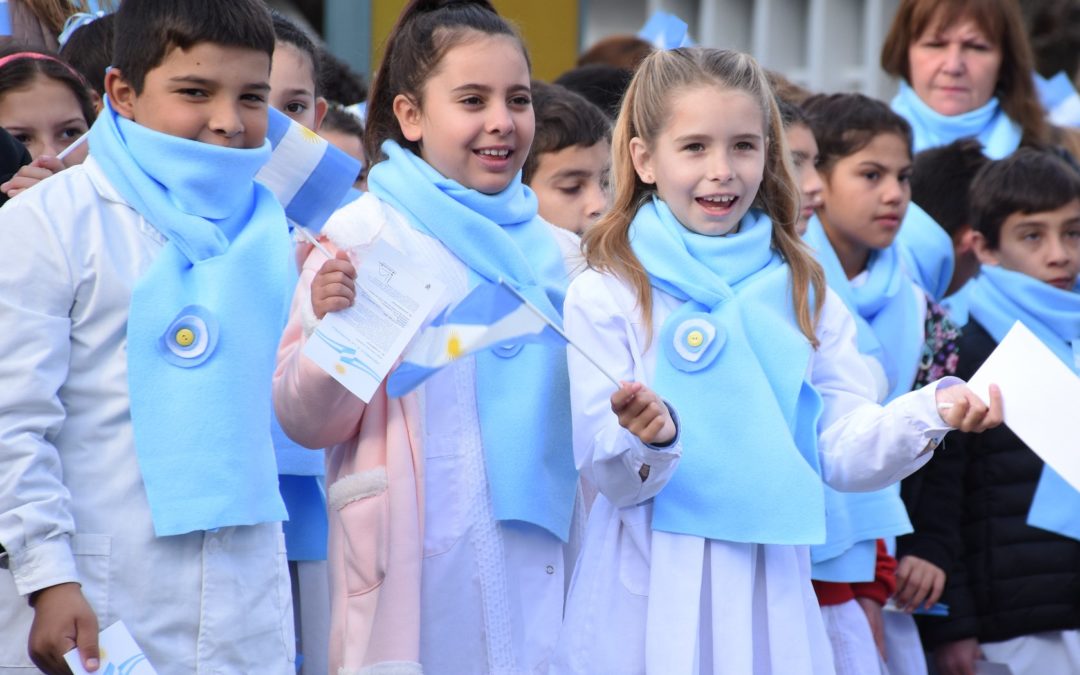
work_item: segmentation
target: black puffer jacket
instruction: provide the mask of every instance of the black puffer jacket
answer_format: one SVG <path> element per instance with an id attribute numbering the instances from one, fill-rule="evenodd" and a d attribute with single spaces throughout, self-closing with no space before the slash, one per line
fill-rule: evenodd
<path id="1" fill-rule="evenodd" d="M 981 642 L 1004 640 L 1045 631 L 1080 628 L 1080 542 L 1026 525 L 1026 518 L 1044 463 L 1004 426 L 979 434 L 951 434 L 926 468 L 916 503 L 909 503 L 918 530 L 918 521 L 937 521 L 936 536 L 941 536 L 949 523 L 960 533 L 942 601 L 950 606 L 949 618 L 919 617 L 919 624 L 926 648 L 933 649 L 942 643 L 974 637 Z M 996 347 L 995 340 L 974 320 L 964 327 L 957 376 L 968 380 Z M 901 550 L 916 551 L 920 545 L 918 534 L 905 538 Z M 938 546 L 937 551 L 952 549 Z"/>

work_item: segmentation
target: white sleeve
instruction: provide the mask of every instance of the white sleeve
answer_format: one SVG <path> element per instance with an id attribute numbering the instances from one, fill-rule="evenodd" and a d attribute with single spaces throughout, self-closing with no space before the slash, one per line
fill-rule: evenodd
<path id="1" fill-rule="evenodd" d="M 855 322 L 842 301 L 829 290 L 818 329 L 820 346 L 813 358 L 811 382 L 824 399 L 824 409 L 819 425 L 819 454 L 824 481 L 830 486 L 841 491 L 871 491 L 890 485 L 911 474 L 926 463 L 943 437 L 951 428 L 941 418 L 937 410 L 935 396 L 936 390 L 963 382 L 955 378 L 947 378 L 897 398 L 883 407 L 875 403 L 873 376 L 857 348 Z"/>
<path id="2" fill-rule="evenodd" d="M 646 445 L 620 425 L 610 406 L 610 398 L 616 387 L 575 349 L 571 347 L 567 349 L 573 423 L 573 443 L 576 463 L 585 480 L 590 481 L 616 508 L 639 504 L 655 496 L 671 477 L 682 454 L 678 437 L 668 446 L 661 448 Z M 618 286 L 617 282 L 590 270 L 583 273 L 571 284 L 564 306 L 564 327 L 570 339 L 619 381 L 642 381 L 644 372 L 637 337 L 628 311 L 616 301 L 609 286 Z M 640 474 L 643 464 L 650 467 L 647 479 L 643 480 Z"/>
<path id="3" fill-rule="evenodd" d="M 4 384 L 0 389 L 0 537 L 19 593 L 26 594 L 59 583 L 78 580 L 70 544 L 75 525 L 70 510 L 70 493 L 62 481 L 61 458 L 52 441 L 66 418 L 59 391 L 68 377 L 71 327 L 70 314 L 75 298 L 74 280 L 69 267 L 67 248 L 49 225 L 47 215 L 39 204 L 22 200 L 11 202 L 0 213 L 0 324 L 6 328 L 0 332 L 0 379 Z"/>

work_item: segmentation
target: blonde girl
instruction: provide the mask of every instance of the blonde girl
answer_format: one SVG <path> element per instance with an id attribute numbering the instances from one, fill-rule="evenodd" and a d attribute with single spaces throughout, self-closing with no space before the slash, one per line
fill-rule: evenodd
<path id="1" fill-rule="evenodd" d="M 853 321 L 841 302 L 825 289 L 821 270 L 797 235 L 798 196 L 779 113 L 763 71 L 751 57 L 731 51 L 685 48 L 655 53 L 644 61 L 628 89 L 613 136 L 614 207 L 584 238 L 589 268 L 569 286 L 564 319 L 568 335 L 625 383 L 617 390 L 585 360 L 569 352 L 575 459 L 584 478 L 598 488 L 571 588 L 553 673 L 832 673 L 831 653 L 810 581 L 808 545 L 824 541 L 823 481 L 841 489 L 866 490 L 887 485 L 921 466 L 949 427 L 980 428 L 1000 422 L 1000 403 L 988 409 L 963 386 L 931 386 L 882 408 L 874 403 L 866 367 L 855 349 Z"/>

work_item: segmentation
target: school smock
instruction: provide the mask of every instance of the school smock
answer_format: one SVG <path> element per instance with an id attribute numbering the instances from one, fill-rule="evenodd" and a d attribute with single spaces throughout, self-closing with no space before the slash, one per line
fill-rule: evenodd
<path id="1" fill-rule="evenodd" d="M 439 371 L 416 390 L 419 444 L 422 448 L 422 551 L 419 617 L 407 616 L 407 608 L 392 613 L 403 635 L 419 622 L 419 663 L 383 663 L 381 667 L 398 667 L 394 672 L 432 675 L 546 673 L 561 623 L 565 588 L 565 547 L 559 539 L 536 525 L 495 520 L 488 486 L 477 406 L 475 358 L 467 355 Z M 339 477 L 333 465 L 336 457 L 355 454 L 363 417 L 371 409 L 322 372 L 295 347 L 282 346 L 274 399 L 285 431 L 304 446 L 328 448 L 331 509 L 335 508 L 334 492 L 350 489 L 349 476 Z M 413 228 L 402 214 L 370 192 L 335 212 L 322 232 L 337 249 L 361 251 L 379 238 L 406 254 L 418 273 L 442 282 L 446 287 L 429 320 L 448 304 L 462 299 L 469 291 L 468 268 L 438 240 Z M 388 596 L 365 602 L 363 595 L 385 591 L 370 583 L 349 597 L 342 596 L 362 584 L 371 551 L 344 552 L 344 562 L 338 560 L 333 537 L 336 518 L 332 514 L 331 569 L 342 568 L 345 581 L 332 585 L 332 603 L 346 604 L 344 635 L 331 636 L 331 665 L 345 663 L 340 672 L 352 674 L 365 670 L 350 660 L 348 644 L 343 658 L 332 645 L 385 636 L 385 630 L 364 631 L 364 623 L 385 613 L 382 603 L 395 604 Z M 551 226 L 569 271 L 579 267 L 577 236 Z M 296 303 L 307 336 L 314 329 L 315 319 L 310 301 Z M 391 635 L 381 644 L 370 644 L 366 649 L 383 653 L 400 653 Z M 410 527 L 390 513 L 388 542 L 399 541 L 397 527 Z M 382 571 L 389 584 L 395 563 L 393 550 Z M 361 636 L 351 635 L 349 621 L 360 625 Z M 395 486 L 393 475 L 386 490 L 409 489 L 407 485 Z M 336 401 L 327 407 L 318 401 Z"/>
<path id="2" fill-rule="evenodd" d="M 652 500 L 678 469 L 681 452 L 679 441 L 664 449 L 645 445 L 620 426 L 609 405 L 614 385 L 576 353 L 569 351 L 575 456 L 583 480 L 600 489 L 587 523 L 583 548 L 570 588 L 563 630 L 552 668 L 552 673 L 763 674 L 792 675 L 834 673 L 830 648 L 810 579 L 809 547 L 736 543 L 651 530 Z M 840 490 L 874 490 L 894 482 L 923 465 L 948 429 L 936 411 L 935 385 L 901 397 L 886 407 L 877 406 L 870 373 L 855 344 L 855 322 L 837 296 L 829 290 L 817 330 L 821 344 L 809 363 L 809 380 L 824 399 L 818 448 L 824 481 Z M 587 269 L 570 285 L 563 322 L 571 338 L 619 380 L 653 382 L 661 326 L 682 301 L 653 289 L 653 340 L 649 344 L 632 289 L 616 278 Z M 746 410 L 716 410 L 717 416 L 754 414 Z M 638 474 L 643 464 L 650 467 L 646 480 Z M 716 517 L 741 517 L 737 512 Z"/>
<path id="3" fill-rule="evenodd" d="M 166 675 L 198 673 L 292 673 L 295 647 L 290 589 L 281 525 L 275 522 L 156 538 L 134 445 L 127 378 L 126 329 L 132 288 L 160 253 L 165 238 L 119 196 L 91 155 L 83 164 L 51 177 L 11 200 L 0 212 L 0 349 L 0 456 L 0 541 L 10 554 L 10 570 L 0 571 L 0 672 L 37 672 L 27 656 L 27 638 L 33 615 L 25 597 L 33 591 L 64 582 L 79 582 L 103 629 L 122 619 L 159 674 Z"/>

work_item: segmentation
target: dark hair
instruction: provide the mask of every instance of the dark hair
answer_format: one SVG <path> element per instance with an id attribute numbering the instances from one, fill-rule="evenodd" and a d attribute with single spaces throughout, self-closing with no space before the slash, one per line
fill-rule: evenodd
<path id="1" fill-rule="evenodd" d="M 319 69 L 320 77 L 319 90 L 322 96 L 329 102 L 334 102 L 347 106 L 362 102 L 367 99 L 367 85 L 362 75 L 356 72 L 345 62 L 326 49 L 319 49 Z"/>
<path id="2" fill-rule="evenodd" d="M 9 91 L 29 86 L 40 75 L 61 83 L 68 87 L 76 99 L 87 125 L 91 125 L 96 117 L 96 110 L 92 101 L 88 84 L 74 69 L 57 55 L 43 50 L 13 46 L 0 51 L 0 59 L 13 56 L 16 57 L 0 66 L 0 98 Z M 39 55 L 38 59 L 33 56 L 21 57 L 18 54 Z"/>
<path id="3" fill-rule="evenodd" d="M 802 105 L 805 101 L 813 95 L 809 90 L 793 82 L 779 72 L 772 70 L 765 70 L 774 94 L 778 100 L 797 107 Z"/>
<path id="4" fill-rule="evenodd" d="M 189 49 L 200 43 L 211 43 L 222 46 L 247 48 L 263 52 L 272 58 L 275 42 L 274 28 L 269 11 L 261 0 L 238 0 L 218 1 L 196 0 L 123 0 L 117 12 L 113 53 L 114 65 L 137 94 L 141 93 L 147 73 L 160 65 L 173 48 Z"/>
<path id="5" fill-rule="evenodd" d="M 989 162 L 979 171 L 972 182 L 969 193 L 970 213 L 973 228 L 984 236 L 990 249 L 996 249 L 1000 242 L 1000 231 L 1005 220 L 1014 213 L 1031 214 L 1055 210 L 1080 197 L 1080 176 L 1052 151 L 1021 148 L 1007 158 Z"/>
<path id="6" fill-rule="evenodd" d="M 1021 6 L 1029 29 L 1028 33 L 1037 71 L 1045 77 L 1051 77 L 1060 72 L 1065 72 L 1070 79 L 1074 79 L 1080 66 L 1080 4 L 1075 0 L 1045 0 L 1037 3 L 1028 2 Z"/>
<path id="7" fill-rule="evenodd" d="M 311 38 L 300 26 L 280 12 L 272 11 L 271 15 L 276 44 L 285 43 L 308 55 L 312 70 L 311 74 L 315 89 L 313 93 L 316 97 L 320 95 L 320 51 Z"/>
<path id="8" fill-rule="evenodd" d="M 364 127 L 359 118 L 339 104 L 330 104 L 321 126 L 321 129 L 337 131 L 346 134 L 354 135 L 362 140 L 364 137 Z"/>
<path id="9" fill-rule="evenodd" d="M 393 110 L 393 101 L 399 94 L 411 97 L 421 106 L 423 85 L 451 48 L 473 39 L 469 33 L 478 33 L 489 36 L 504 35 L 516 41 L 520 46 L 525 59 L 529 63 L 527 51 L 517 31 L 499 15 L 488 0 L 412 0 L 404 9 L 390 35 L 382 61 L 376 73 L 371 89 L 366 121 L 365 153 L 371 166 L 383 158 L 381 144 L 390 138 L 405 147 L 418 152 L 418 146 L 404 138 Z"/>
<path id="10" fill-rule="evenodd" d="M 100 97 L 105 95 L 104 81 L 107 68 L 112 65 L 115 19 L 115 14 L 107 14 L 77 29 L 60 49 L 59 54 L 77 70 Z"/>
<path id="11" fill-rule="evenodd" d="M 554 82 L 584 97 L 598 107 L 613 121 L 617 117 L 623 97 L 633 77 L 633 71 L 609 65 L 596 63 L 577 67 L 562 74 Z"/>
<path id="12" fill-rule="evenodd" d="M 922 208 L 952 237 L 962 228 L 971 224 L 969 209 L 968 191 L 975 176 L 990 160 L 983 154 L 981 144 L 976 140 L 968 138 L 955 141 L 947 145 L 924 150 L 914 157 L 911 180 L 912 200 Z"/>
<path id="13" fill-rule="evenodd" d="M 603 140 L 611 141 L 611 123 L 602 111 L 583 97 L 561 86 L 534 81 L 532 87 L 536 127 L 534 139 L 523 168 L 523 182 L 530 184 L 539 163 L 540 155 L 559 151 L 572 146 L 590 147 Z"/>
<path id="14" fill-rule="evenodd" d="M 815 95 L 806 100 L 802 107 L 808 119 L 819 148 L 819 170 L 827 176 L 837 161 L 860 151 L 881 134 L 892 133 L 903 139 L 911 155 L 912 133 L 909 123 L 882 102 L 861 94 L 846 93 L 826 95 Z"/>
<path id="15" fill-rule="evenodd" d="M 776 98 L 782 124 L 785 130 L 789 130 L 793 126 L 797 124 L 803 124 L 809 128 L 810 124 L 807 116 L 799 106 L 778 95 L 777 94 Z"/>
<path id="16" fill-rule="evenodd" d="M 1050 129 L 1035 90 L 1031 74 L 1034 68 L 1033 57 L 1019 6 L 1016 0 L 901 0 L 881 50 L 881 66 L 889 74 L 910 81 L 909 49 L 929 28 L 946 28 L 963 19 L 974 21 L 990 41 L 1001 49 L 1002 59 L 995 91 L 1004 112 L 1023 129 L 1023 142 L 1028 145 L 1045 145 L 1049 142 Z"/>
<path id="17" fill-rule="evenodd" d="M 602 39 L 595 43 L 578 58 L 577 65 L 602 64 L 633 71 L 637 69 L 641 62 L 655 50 L 654 46 L 647 41 L 635 35 L 614 35 Z"/>

